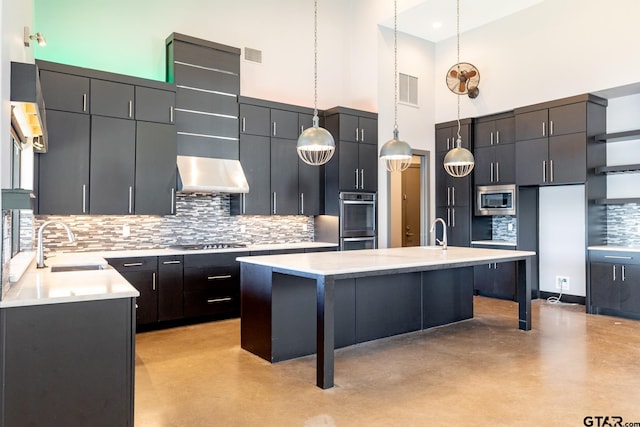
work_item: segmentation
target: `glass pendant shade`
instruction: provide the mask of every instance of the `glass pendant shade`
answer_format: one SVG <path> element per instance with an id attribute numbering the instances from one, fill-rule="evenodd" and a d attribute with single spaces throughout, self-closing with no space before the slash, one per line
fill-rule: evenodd
<path id="1" fill-rule="evenodd" d="M 335 142 L 333 137 L 330 132 L 323 128 L 319 127 L 318 122 L 318 117 L 314 115 L 313 122 L 313 126 L 306 129 L 302 132 L 297 141 L 297 152 L 299 157 L 307 164 L 314 166 L 322 165 L 328 162 L 332 157 L 335 151 Z"/>
<path id="2" fill-rule="evenodd" d="M 381 148 L 379 158 L 384 161 L 386 169 L 391 172 L 400 172 L 406 170 L 410 166 L 413 154 L 410 145 L 406 142 L 399 139 L 397 129 L 395 129 L 393 138 L 385 143 Z"/>
<path id="3" fill-rule="evenodd" d="M 461 139 L 457 139 L 457 146 L 447 153 L 444 159 L 444 167 L 448 174 L 454 177 L 463 177 L 470 174 L 474 167 L 474 155 L 468 150 L 461 147 Z"/>

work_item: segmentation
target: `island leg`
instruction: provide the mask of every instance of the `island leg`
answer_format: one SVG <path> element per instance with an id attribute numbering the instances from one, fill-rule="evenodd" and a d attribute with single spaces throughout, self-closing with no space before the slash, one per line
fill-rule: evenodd
<path id="1" fill-rule="evenodd" d="M 532 325 L 531 324 L 531 257 L 528 257 L 523 260 L 518 261 L 517 269 L 518 275 L 517 291 L 519 308 L 519 329 L 526 331 L 531 330 Z"/>
<path id="2" fill-rule="evenodd" d="M 335 282 L 333 277 L 319 276 L 317 279 L 317 386 L 323 389 L 327 389 L 334 386 L 334 285 Z"/>

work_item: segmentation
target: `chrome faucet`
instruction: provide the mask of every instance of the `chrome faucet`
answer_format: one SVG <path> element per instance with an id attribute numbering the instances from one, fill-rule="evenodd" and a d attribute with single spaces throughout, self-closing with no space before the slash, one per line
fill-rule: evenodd
<path id="1" fill-rule="evenodd" d="M 436 225 L 438 222 L 442 222 L 443 234 L 442 233 L 443 238 L 441 242 L 439 239 L 438 241 L 437 236 L 435 240 L 437 245 L 442 245 L 442 249 L 445 250 L 447 249 L 447 229 L 446 222 L 441 218 L 437 218 L 433 220 L 433 221 L 430 228 L 430 233 L 433 233 L 435 231 Z"/>
<path id="2" fill-rule="evenodd" d="M 36 254 L 37 268 L 43 268 L 47 266 L 44 263 L 43 237 L 43 231 L 48 225 L 52 224 L 61 225 L 65 230 L 69 239 L 69 243 L 73 243 L 75 241 L 75 237 L 68 226 L 64 223 L 60 221 L 51 220 L 49 221 L 45 221 L 39 228 L 37 235 L 37 250 Z"/>

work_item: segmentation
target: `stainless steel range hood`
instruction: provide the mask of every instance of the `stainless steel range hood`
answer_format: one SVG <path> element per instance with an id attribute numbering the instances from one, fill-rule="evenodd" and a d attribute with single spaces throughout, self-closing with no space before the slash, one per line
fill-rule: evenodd
<path id="1" fill-rule="evenodd" d="M 178 191 L 185 193 L 249 193 L 249 186 L 240 163 L 238 160 L 185 156 L 177 155 L 177 162 L 179 177 Z"/>
<path id="2" fill-rule="evenodd" d="M 29 137 L 35 152 L 39 153 L 43 153 L 47 151 L 47 137 L 44 102 L 41 91 L 38 73 L 38 69 L 36 65 L 27 63 L 11 62 L 11 87 L 10 98 L 12 118 L 12 123 L 21 137 Z"/>

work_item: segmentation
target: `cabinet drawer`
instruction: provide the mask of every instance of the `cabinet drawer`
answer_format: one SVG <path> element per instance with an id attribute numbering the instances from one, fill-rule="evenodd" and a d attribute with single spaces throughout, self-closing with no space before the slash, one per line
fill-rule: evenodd
<path id="1" fill-rule="evenodd" d="M 157 268 L 158 258 L 156 257 L 133 257 L 129 258 L 111 258 L 107 259 L 108 263 L 113 267 L 119 272 L 131 271 L 154 270 L 154 272 Z"/>
<path id="2" fill-rule="evenodd" d="M 236 257 L 249 256 L 250 252 L 231 252 L 194 254 L 184 255 L 184 262 L 185 268 L 200 268 L 214 266 L 239 266 Z"/>
<path id="3" fill-rule="evenodd" d="M 610 251 L 590 251 L 589 256 L 591 262 L 600 262 L 620 264 L 640 264 L 640 253 L 635 252 L 617 251 Z"/>
<path id="4" fill-rule="evenodd" d="M 184 299 L 184 313 L 185 317 L 196 317 L 219 314 L 237 312 L 239 307 L 239 295 L 231 293 L 229 294 L 220 294 L 219 292 L 202 290 L 202 291 L 185 292 Z"/>
<path id="5" fill-rule="evenodd" d="M 214 289 L 230 289 L 234 288 L 239 289 L 240 275 L 239 270 L 239 266 L 217 266 L 219 267 L 197 268 L 184 268 L 184 287 L 185 291 L 190 291 Z"/>

